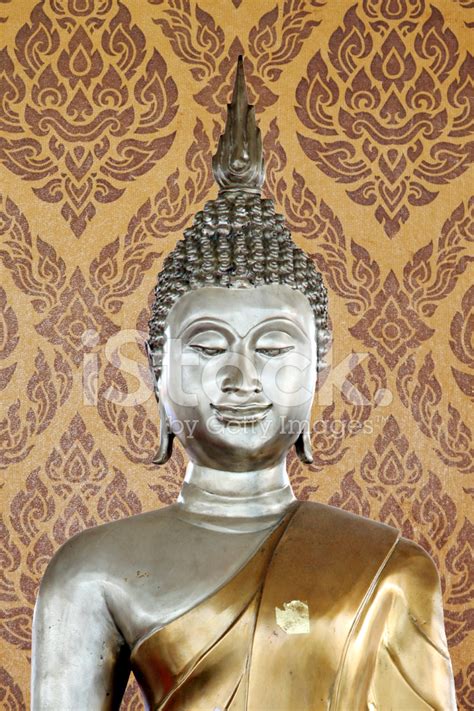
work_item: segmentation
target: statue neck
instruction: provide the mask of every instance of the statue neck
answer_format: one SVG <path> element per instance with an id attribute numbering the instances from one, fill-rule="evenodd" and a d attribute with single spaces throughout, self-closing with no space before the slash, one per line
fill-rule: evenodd
<path id="1" fill-rule="evenodd" d="M 204 527 L 232 532 L 246 532 L 262 530 L 275 525 L 295 500 L 287 474 L 285 459 L 274 467 L 260 470 L 241 472 L 232 472 L 213 469 L 192 463 L 188 464 L 182 489 L 178 499 L 178 507 L 188 520 Z"/>

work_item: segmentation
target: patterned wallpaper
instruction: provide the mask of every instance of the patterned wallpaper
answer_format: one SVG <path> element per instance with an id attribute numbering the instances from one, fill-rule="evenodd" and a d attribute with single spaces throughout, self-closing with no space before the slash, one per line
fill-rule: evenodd
<path id="1" fill-rule="evenodd" d="M 0 252 L 2 267 L 0 294 L 0 344 L 2 524 L 0 707 L 14 711 L 28 706 L 32 610 L 39 581 L 52 554 L 65 540 L 85 527 L 168 504 L 176 496 L 186 461 L 179 449 L 164 469 L 151 464 L 157 445 L 157 417 L 141 341 L 156 272 L 192 216 L 215 193 L 209 164 L 223 122 L 237 55 L 243 51 L 251 98 L 257 108 L 267 161 L 267 190 L 284 213 L 298 244 L 312 254 L 330 290 L 330 316 L 335 329 L 331 371 L 320 388 L 314 412 L 314 465 L 304 467 L 292 454 L 289 465 L 297 496 L 326 502 L 392 524 L 429 551 L 441 571 L 447 632 L 453 660 L 460 709 L 474 709 L 473 614 L 469 607 L 473 592 L 472 526 L 468 517 L 473 492 L 473 435 L 468 416 L 474 395 L 474 289 L 469 264 L 473 259 L 474 201 L 472 197 L 473 113 L 473 0 L 198 0 L 1 0 L 0 111 Z M 123 708 L 142 709 L 140 698 L 131 683 Z"/>

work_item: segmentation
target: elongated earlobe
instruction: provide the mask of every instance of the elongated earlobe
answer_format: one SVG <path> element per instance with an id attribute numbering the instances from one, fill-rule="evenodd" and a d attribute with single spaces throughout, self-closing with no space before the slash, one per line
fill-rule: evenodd
<path id="1" fill-rule="evenodd" d="M 171 458 L 174 435 L 170 428 L 164 407 L 157 396 L 159 408 L 160 423 L 159 436 L 160 439 L 159 444 L 159 448 L 153 460 L 153 464 L 162 465 L 166 463 Z"/>
<path id="2" fill-rule="evenodd" d="M 303 429 L 295 443 L 295 449 L 298 457 L 302 463 L 312 463 L 313 461 L 312 448 L 310 435 L 310 431 L 308 425 L 305 425 L 304 429 Z"/>

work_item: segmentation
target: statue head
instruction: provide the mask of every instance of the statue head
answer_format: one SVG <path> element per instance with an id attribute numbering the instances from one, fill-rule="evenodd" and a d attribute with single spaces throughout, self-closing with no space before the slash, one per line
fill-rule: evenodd
<path id="1" fill-rule="evenodd" d="M 261 136 L 256 123 L 254 107 L 248 104 L 242 58 L 239 58 L 233 95 L 224 132 L 213 160 L 213 174 L 220 188 L 217 199 L 208 202 L 164 262 L 155 291 L 147 346 L 160 408 L 161 443 L 156 463 L 163 463 L 170 457 L 173 435 L 178 437 L 193 462 L 213 468 L 240 471 L 270 467 L 280 462 L 294 443 L 302 460 L 311 461 L 308 426 L 318 370 L 322 369 L 330 338 L 327 322 L 327 291 L 311 259 L 293 241 L 283 216 L 275 213 L 273 201 L 261 198 L 260 192 L 264 177 Z"/>

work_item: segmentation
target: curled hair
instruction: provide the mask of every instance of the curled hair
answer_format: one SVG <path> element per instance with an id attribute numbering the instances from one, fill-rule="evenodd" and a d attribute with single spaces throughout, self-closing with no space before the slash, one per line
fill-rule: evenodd
<path id="1" fill-rule="evenodd" d="M 184 232 L 184 236 L 165 260 L 157 282 L 149 327 L 148 351 L 155 378 L 159 379 L 163 354 L 165 321 L 170 310 L 179 297 L 192 290 L 207 286 L 234 287 L 256 287 L 269 284 L 285 284 L 303 293 L 307 298 L 314 313 L 316 332 L 318 371 L 325 366 L 324 359 L 329 347 L 330 337 L 328 326 L 327 290 L 310 257 L 295 245 L 281 215 L 275 213 L 273 201 L 261 199 L 260 195 L 239 191 L 233 194 L 226 193 L 207 203 L 203 210 L 196 214 L 193 226 Z"/>

